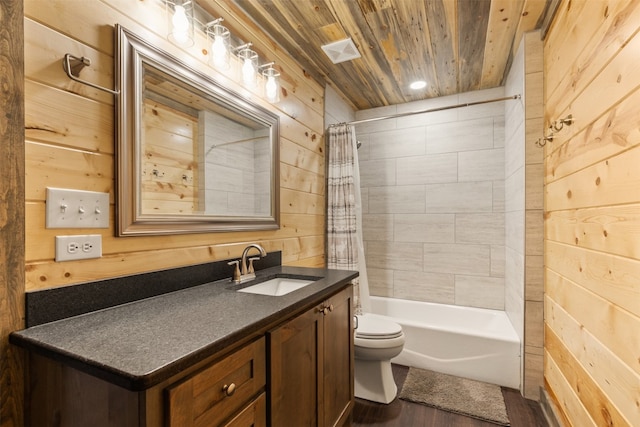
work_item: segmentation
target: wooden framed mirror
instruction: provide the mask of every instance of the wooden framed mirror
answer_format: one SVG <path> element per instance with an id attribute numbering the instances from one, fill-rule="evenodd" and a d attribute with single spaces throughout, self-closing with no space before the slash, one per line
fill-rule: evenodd
<path id="1" fill-rule="evenodd" d="M 279 229 L 279 119 L 277 115 L 225 88 L 205 74 L 195 70 L 171 55 L 153 46 L 121 26 L 116 25 L 116 72 L 118 132 L 117 151 L 117 232 L 119 236 L 190 233 Z"/>

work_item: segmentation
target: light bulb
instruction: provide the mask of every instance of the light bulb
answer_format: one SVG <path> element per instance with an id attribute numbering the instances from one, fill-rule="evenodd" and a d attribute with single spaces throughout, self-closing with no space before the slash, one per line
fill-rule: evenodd
<path id="1" fill-rule="evenodd" d="M 244 61 L 242 68 L 242 74 L 244 83 L 248 85 L 252 85 L 255 79 L 255 70 L 253 65 L 253 61 L 249 58 L 245 58 Z"/>
<path id="2" fill-rule="evenodd" d="M 277 99 L 277 92 L 278 86 L 276 82 L 276 80 L 274 76 L 267 76 L 267 81 L 265 85 L 265 89 L 266 95 L 268 100 L 272 101 Z"/>
<path id="3" fill-rule="evenodd" d="M 176 5 L 174 13 L 172 19 L 173 31 L 172 29 L 173 36 L 176 41 L 181 44 L 186 44 L 189 40 L 189 21 L 186 14 L 185 8 L 181 5 Z"/>
<path id="4" fill-rule="evenodd" d="M 212 59 L 215 66 L 222 67 L 227 65 L 227 48 L 222 37 L 220 36 L 214 36 L 214 41 L 211 47 L 212 55 Z"/>
<path id="5" fill-rule="evenodd" d="M 179 30 L 183 31 L 188 30 L 189 22 L 187 17 L 185 8 L 181 5 L 176 5 L 174 14 L 172 18 L 172 23 L 175 30 Z"/>

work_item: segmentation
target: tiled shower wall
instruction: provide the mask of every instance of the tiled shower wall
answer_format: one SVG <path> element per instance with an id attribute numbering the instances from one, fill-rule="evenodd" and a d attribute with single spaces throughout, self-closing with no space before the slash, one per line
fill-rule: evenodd
<path id="1" fill-rule="evenodd" d="M 198 208 L 206 213 L 218 215 L 268 215 L 270 211 L 269 187 L 270 150 L 268 129 L 253 130 L 246 126 L 211 112 L 200 111 L 198 133 L 200 150 L 199 159 L 206 159 L 198 166 L 199 174 L 198 179 L 200 195 Z"/>
<path id="2" fill-rule="evenodd" d="M 542 42 L 538 31 L 525 34 L 515 56 L 505 85 L 507 93 L 522 93 L 522 102 L 507 103 L 505 108 L 506 160 L 505 170 L 506 206 L 506 272 L 505 309 L 522 342 L 522 390 L 525 397 L 532 399 L 539 399 L 539 390 L 543 383 L 543 216 L 543 150 L 535 145 L 535 140 L 543 134 L 543 108 L 542 97 L 543 73 Z"/>
<path id="3" fill-rule="evenodd" d="M 504 130 L 505 102 L 492 103 L 361 124 L 356 126 L 357 136 L 362 145 L 359 151 L 361 182 L 363 201 L 363 227 L 367 268 L 371 294 L 407 299 L 498 309 L 505 309 L 505 177 Z M 492 89 L 355 112 L 358 120 L 503 97 L 505 88 Z"/>
<path id="4" fill-rule="evenodd" d="M 333 124 L 348 122 L 355 120 L 355 113 L 353 108 L 347 104 L 345 100 L 330 86 L 325 86 L 325 93 L 324 105 L 325 109 L 325 129 L 328 129 L 329 126 Z"/>

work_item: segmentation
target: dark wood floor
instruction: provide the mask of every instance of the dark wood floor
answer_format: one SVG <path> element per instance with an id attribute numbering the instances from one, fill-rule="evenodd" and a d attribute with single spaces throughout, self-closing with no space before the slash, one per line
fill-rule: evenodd
<path id="1" fill-rule="evenodd" d="M 353 426 L 408 427 L 496 427 L 495 424 L 429 407 L 425 405 L 410 402 L 396 398 L 393 402 L 387 405 L 356 399 L 353 415 Z M 548 427 L 540 406 L 537 402 L 523 398 L 517 390 L 503 388 L 502 390 L 509 419 L 512 427 Z M 408 372 L 408 368 L 400 365 L 393 365 L 393 374 L 400 391 Z"/>

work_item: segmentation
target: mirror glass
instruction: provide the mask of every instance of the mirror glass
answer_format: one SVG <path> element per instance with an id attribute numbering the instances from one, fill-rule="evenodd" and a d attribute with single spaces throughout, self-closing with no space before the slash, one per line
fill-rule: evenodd
<path id="1" fill-rule="evenodd" d="M 189 67 L 167 53 L 148 44 L 122 27 L 117 26 L 119 52 L 118 81 L 119 94 L 118 111 L 119 124 L 118 161 L 118 229 L 120 235 L 160 234 L 217 231 L 260 230 L 278 228 L 278 117 L 269 111 L 226 89 L 207 76 Z"/>

